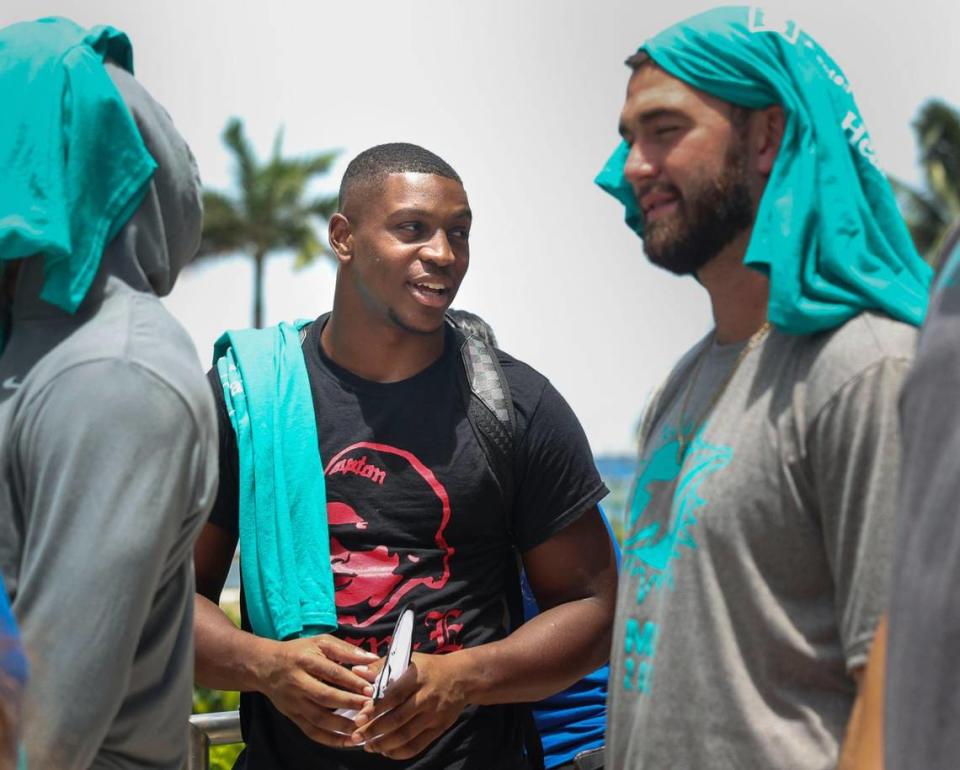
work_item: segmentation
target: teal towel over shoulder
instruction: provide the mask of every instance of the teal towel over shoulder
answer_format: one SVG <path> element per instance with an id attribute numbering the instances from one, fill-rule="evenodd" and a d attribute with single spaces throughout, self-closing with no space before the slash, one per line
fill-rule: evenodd
<path id="1" fill-rule="evenodd" d="M 317 437 L 315 413 L 299 333 L 309 320 L 274 327 L 225 332 L 215 344 L 214 358 L 239 451 L 239 536 L 245 604 L 252 629 L 258 636 L 280 640 L 329 632 L 337 628 L 333 575 L 330 559 L 324 476 Z"/>
<path id="2" fill-rule="evenodd" d="M 919 326 L 925 316 L 932 271 L 917 253 L 898 210 L 889 183 L 879 167 L 870 138 L 844 73 L 825 51 L 794 22 L 752 6 L 722 7 L 694 16 L 663 31 L 640 47 L 665 71 L 705 93 L 751 109 L 781 104 L 787 119 L 782 144 L 760 206 L 744 263 L 767 274 L 770 280 L 769 320 L 786 333 L 806 334 L 834 328 L 863 310 L 879 310 L 894 318 Z M 623 173 L 629 147 L 621 143 L 595 181 L 625 205 L 627 223 L 642 237 L 642 220 L 632 191 Z"/>
<path id="3" fill-rule="evenodd" d="M 0 260 L 11 260 L 43 254 L 45 275 L 41 298 L 69 312 L 74 312 L 86 295 L 99 266 L 104 249 L 141 204 L 156 167 L 127 108 L 103 65 L 106 57 L 133 74 L 133 54 L 129 39 L 120 30 L 102 26 L 87 30 L 66 19 L 52 18 L 16 24 L 0 29 L 0 103 L 4 117 L 0 121 Z"/>

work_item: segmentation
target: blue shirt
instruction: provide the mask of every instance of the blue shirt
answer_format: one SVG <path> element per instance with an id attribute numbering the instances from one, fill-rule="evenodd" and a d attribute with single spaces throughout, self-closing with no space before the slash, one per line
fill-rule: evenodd
<path id="1" fill-rule="evenodd" d="M 606 726 L 606 703 L 609 666 L 605 664 L 565 690 L 535 704 L 533 708 L 534 718 L 542 742 L 546 768 L 552 768 L 572 760 L 575 755 L 604 745 Z M 540 613 L 524 573 L 521 577 L 525 622 Z M 601 515 L 610 535 L 618 566 L 620 562 L 620 549 L 606 516 L 600 508 Z"/>

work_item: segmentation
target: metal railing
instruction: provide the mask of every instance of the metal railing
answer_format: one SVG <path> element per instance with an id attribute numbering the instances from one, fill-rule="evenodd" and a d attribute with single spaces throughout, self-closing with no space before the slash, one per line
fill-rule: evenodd
<path id="1" fill-rule="evenodd" d="M 235 744 L 242 741 L 240 725 L 239 711 L 231 711 L 191 715 L 189 722 L 189 744 L 187 761 L 185 770 L 209 770 L 209 750 L 210 746 Z M 603 758 L 603 748 L 579 753 L 574 760 L 575 770 L 592 770 L 602 768 Z"/>
<path id="2" fill-rule="evenodd" d="M 240 726 L 239 711 L 231 711 L 191 715 L 189 722 L 189 741 L 187 761 L 185 770 L 209 770 L 209 750 L 210 746 L 234 744 L 242 741 Z"/>

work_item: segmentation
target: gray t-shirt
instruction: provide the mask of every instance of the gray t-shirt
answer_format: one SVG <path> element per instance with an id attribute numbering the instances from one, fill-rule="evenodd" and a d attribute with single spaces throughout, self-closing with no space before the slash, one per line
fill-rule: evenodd
<path id="1" fill-rule="evenodd" d="M 890 605 L 886 693 L 886 767 L 890 770 L 936 770 L 960 767 L 960 628 L 960 415 L 957 400 L 960 395 L 960 248 L 942 272 L 920 340 L 915 365 L 904 386 L 901 407 L 904 454 Z"/>
<path id="2" fill-rule="evenodd" d="M 833 332 L 799 338 L 772 331 L 752 349 L 703 340 L 681 360 L 650 407 L 642 427 L 640 472 L 628 512 L 611 660 L 607 768 L 746 770 L 754 768 L 834 769 L 856 688 L 849 670 L 864 664 L 875 627 L 884 609 L 899 452 L 896 402 L 914 345 L 915 329 L 879 316 L 864 313 Z M 677 435 L 695 434 L 682 458 Z"/>
<path id="3" fill-rule="evenodd" d="M 0 569 L 31 665 L 23 722 L 23 740 L 30 770 L 178 770 L 183 766 L 193 680 L 193 544 L 214 501 L 217 484 L 217 450 L 214 405 L 189 337 L 156 299 L 112 279 L 94 316 L 22 319 L 0 361 Z"/>

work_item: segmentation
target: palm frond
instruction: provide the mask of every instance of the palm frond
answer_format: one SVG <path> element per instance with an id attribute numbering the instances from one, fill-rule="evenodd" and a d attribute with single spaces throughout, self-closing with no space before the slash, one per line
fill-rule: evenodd
<path id="1" fill-rule="evenodd" d="M 226 146 L 233 152 L 237 167 L 237 179 L 240 188 L 245 194 L 254 186 L 257 167 L 257 160 L 256 155 L 243 129 L 243 122 L 237 118 L 230 118 L 221 136 Z"/>
<path id="2" fill-rule="evenodd" d="M 283 127 L 277 130 L 269 159 L 261 163 L 244 132 L 242 120 L 234 118 L 229 121 L 222 135 L 223 141 L 232 152 L 236 163 L 236 198 L 209 189 L 204 192 L 205 219 L 199 257 L 244 252 L 260 264 L 264 258 L 277 251 L 293 252 L 296 256 L 295 266 L 301 267 L 330 252 L 318 229 L 320 222 L 328 219 L 336 210 L 336 196 L 310 194 L 309 189 L 315 178 L 328 172 L 339 153 L 331 151 L 290 158 L 283 157 Z M 254 289 L 254 325 L 262 319 L 262 287 L 258 282 Z"/>
<path id="3" fill-rule="evenodd" d="M 941 101 L 933 100 L 928 102 L 922 107 L 914 125 L 920 147 L 921 159 L 929 189 L 948 209 L 953 216 L 960 216 L 960 113 Z"/>
<path id="4" fill-rule="evenodd" d="M 247 245 L 248 240 L 245 222 L 238 210 L 236 203 L 224 194 L 210 190 L 204 190 L 203 195 L 204 218 L 201 242 L 198 257 L 212 256 L 233 253 L 243 249 Z"/>

